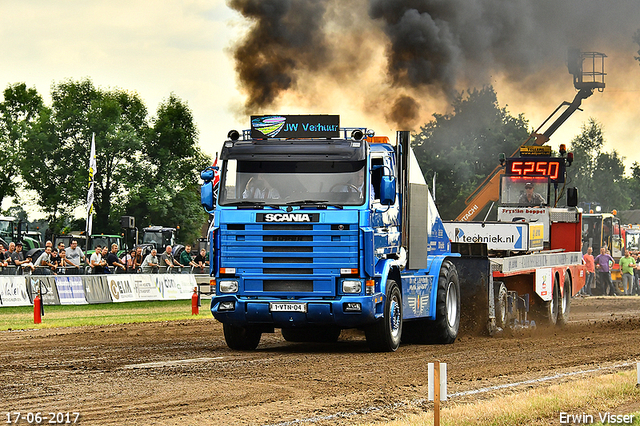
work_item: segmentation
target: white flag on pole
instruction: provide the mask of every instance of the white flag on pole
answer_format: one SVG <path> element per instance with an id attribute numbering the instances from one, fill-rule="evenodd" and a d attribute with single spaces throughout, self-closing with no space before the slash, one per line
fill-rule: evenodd
<path id="1" fill-rule="evenodd" d="M 86 233 L 87 237 L 91 235 L 92 231 L 92 218 L 94 211 L 93 205 L 94 199 L 95 176 L 96 170 L 95 138 L 95 133 L 93 133 L 92 138 L 90 155 L 89 164 L 89 180 L 87 200 L 87 220 Z"/>

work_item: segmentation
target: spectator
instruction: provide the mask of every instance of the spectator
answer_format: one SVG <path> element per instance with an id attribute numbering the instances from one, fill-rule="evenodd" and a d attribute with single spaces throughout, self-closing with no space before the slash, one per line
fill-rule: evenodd
<path id="1" fill-rule="evenodd" d="M 142 247 L 137 247 L 135 251 L 135 255 L 134 264 L 136 270 L 140 267 L 143 262 Z"/>
<path id="2" fill-rule="evenodd" d="M 191 245 L 186 245 L 184 250 L 180 255 L 180 263 L 183 267 L 182 273 L 189 273 L 198 266 L 194 261 L 191 256 Z"/>
<path id="3" fill-rule="evenodd" d="M 31 256 L 27 256 L 25 260 L 21 262 L 22 273 L 25 275 L 30 275 L 35 271 L 35 267 L 33 264 Z"/>
<path id="4" fill-rule="evenodd" d="M 24 254 L 22 250 L 23 246 L 22 242 L 18 242 L 15 244 L 16 248 L 15 252 L 13 252 L 12 256 L 13 262 L 16 267 L 19 267 L 25 263 Z"/>
<path id="5" fill-rule="evenodd" d="M 7 266 L 15 266 L 14 259 L 13 254 L 14 256 L 15 250 L 15 244 L 14 242 L 10 242 L 8 248 L 8 250 L 4 252 L 4 259 L 7 263 Z"/>
<path id="6" fill-rule="evenodd" d="M 200 267 L 200 273 L 205 273 L 204 267 L 209 265 L 208 258 L 208 254 L 206 253 L 206 249 L 202 248 L 199 254 L 195 257 L 194 261 L 198 266 L 199 269 Z"/>
<path id="7" fill-rule="evenodd" d="M 52 246 L 46 246 L 44 251 L 37 260 L 35 264 L 35 267 L 41 268 L 42 274 L 46 275 L 50 275 L 54 274 L 55 267 L 51 261 Z"/>
<path id="8" fill-rule="evenodd" d="M 640 295 L 640 253 L 636 253 L 636 267 L 634 273 L 634 289 L 632 293 L 636 295 Z"/>
<path id="9" fill-rule="evenodd" d="M 61 262 L 61 257 L 60 259 L 59 253 L 57 248 L 52 248 L 51 253 L 51 262 L 55 267 L 56 269 L 60 266 Z"/>
<path id="10" fill-rule="evenodd" d="M 45 248 L 47 247 L 51 247 L 53 250 L 53 245 L 51 241 L 49 240 L 48 239 L 45 243 Z"/>
<path id="11" fill-rule="evenodd" d="M 617 296 L 618 292 L 616 288 L 611 279 L 610 270 L 610 266 L 614 261 L 612 257 L 606 252 L 607 248 L 601 247 L 599 255 L 595 257 L 594 261 L 596 266 L 602 287 L 603 294 L 606 294 L 607 289 L 610 289 L 610 294 L 613 296 Z"/>
<path id="12" fill-rule="evenodd" d="M 106 247 L 102 247 L 102 259 L 103 259 L 105 263 L 103 269 L 104 269 L 103 273 L 108 274 L 112 273 L 111 272 L 107 263 L 107 257 L 109 253 L 109 249 L 105 246 Z"/>
<path id="13" fill-rule="evenodd" d="M 99 245 L 97 245 L 93 254 L 91 255 L 89 265 L 92 269 L 92 274 L 99 274 L 103 273 L 106 262 L 102 257 L 102 247 Z"/>
<path id="14" fill-rule="evenodd" d="M 629 251 L 625 249 L 625 255 L 621 258 L 619 262 L 620 270 L 622 274 L 622 284 L 624 291 L 624 295 L 631 295 L 633 291 L 634 271 L 635 265 L 635 259 L 631 256 Z"/>
<path id="15" fill-rule="evenodd" d="M 69 260 L 67 257 L 65 248 L 63 247 L 59 252 L 60 263 L 59 266 L 59 270 L 62 274 L 73 275 L 78 274 L 79 267 Z"/>
<path id="16" fill-rule="evenodd" d="M 136 251 L 137 250 L 133 249 L 131 251 L 126 253 L 120 260 L 123 265 L 125 266 L 125 270 L 130 273 L 135 273 L 137 268 L 134 262 L 135 262 Z"/>
<path id="17" fill-rule="evenodd" d="M 141 271 L 144 273 L 158 273 L 159 265 L 157 255 L 157 249 L 153 248 L 148 256 L 147 255 L 141 265 Z"/>
<path id="18" fill-rule="evenodd" d="M 7 267 L 9 263 L 8 262 L 5 257 L 5 248 L 0 242 L 0 267 L 5 268 L 3 267 Z"/>
<path id="19" fill-rule="evenodd" d="M 176 260 L 174 258 L 172 254 L 172 247 L 169 245 L 167 245 L 165 251 L 160 258 L 160 263 L 163 268 L 167 267 L 166 268 L 167 273 L 170 273 L 171 268 L 176 267 L 180 268 L 182 265 Z"/>
<path id="20" fill-rule="evenodd" d="M 585 285 L 581 291 L 582 294 L 590 296 L 592 295 L 591 288 L 595 278 L 595 267 L 594 258 L 592 254 L 593 250 L 592 247 L 588 247 L 587 252 L 583 257 L 583 260 L 587 270 L 587 274 L 585 282 Z"/>
<path id="21" fill-rule="evenodd" d="M 82 250 L 78 245 L 77 240 L 72 240 L 70 246 L 66 251 L 66 255 L 67 259 L 75 265 L 79 269 L 81 265 L 85 260 L 85 256 Z"/>
<path id="22" fill-rule="evenodd" d="M 115 273 L 126 273 L 126 267 L 120 260 L 117 256 L 118 247 L 115 243 L 111 245 L 111 250 L 108 254 L 106 260 L 108 266 L 113 268 Z"/>

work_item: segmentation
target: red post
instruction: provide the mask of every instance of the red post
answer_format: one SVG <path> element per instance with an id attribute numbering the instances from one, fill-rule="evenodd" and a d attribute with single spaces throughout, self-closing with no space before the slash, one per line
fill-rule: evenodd
<path id="1" fill-rule="evenodd" d="M 40 324 L 41 322 L 41 299 L 39 295 L 36 295 L 34 299 L 34 324 Z"/>
<path id="2" fill-rule="evenodd" d="M 194 292 L 191 299 L 192 303 L 192 315 L 198 315 L 199 313 L 198 299 L 199 297 L 197 292 L 198 288 L 196 287 L 194 287 Z"/>

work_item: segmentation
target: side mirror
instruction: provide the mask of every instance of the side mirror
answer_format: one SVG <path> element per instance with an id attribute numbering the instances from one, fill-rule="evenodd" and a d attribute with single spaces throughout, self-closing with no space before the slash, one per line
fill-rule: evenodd
<path id="1" fill-rule="evenodd" d="M 214 170 L 210 169 L 212 168 L 208 168 L 203 171 L 202 171 L 200 176 L 203 181 L 208 182 L 212 181 L 214 178 Z"/>
<path id="2" fill-rule="evenodd" d="M 390 205 L 394 203 L 396 198 L 396 181 L 394 176 L 382 176 L 380 184 L 380 196 L 381 204 L 386 205 Z"/>
<path id="3" fill-rule="evenodd" d="M 209 181 L 201 185 L 201 204 L 205 210 L 209 213 L 214 210 L 216 201 L 214 195 L 213 186 L 213 182 Z"/>
<path id="4" fill-rule="evenodd" d="M 573 187 L 569 187 L 571 188 L 567 188 L 567 206 L 570 207 L 576 207 L 578 204 L 578 192 L 577 188 Z"/>

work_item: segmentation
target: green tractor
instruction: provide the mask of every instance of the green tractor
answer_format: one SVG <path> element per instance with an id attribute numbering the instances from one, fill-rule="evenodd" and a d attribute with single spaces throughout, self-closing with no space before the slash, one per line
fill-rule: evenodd
<path id="1" fill-rule="evenodd" d="M 106 247 L 110 252 L 112 244 L 117 244 L 118 248 L 117 254 L 119 258 L 127 250 L 123 243 L 123 236 L 121 235 L 94 234 L 90 236 L 89 241 L 85 255 L 88 257 L 95 252 L 95 249 L 98 245 L 102 247 Z"/>
<path id="2" fill-rule="evenodd" d="M 7 250 L 9 243 L 13 242 L 16 243 L 20 240 L 23 244 L 23 249 L 26 251 L 41 247 L 41 237 L 39 233 L 28 231 L 27 225 L 23 231 L 23 222 L 14 217 L 8 216 L 0 216 L 0 242 Z"/>

